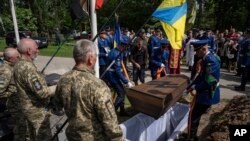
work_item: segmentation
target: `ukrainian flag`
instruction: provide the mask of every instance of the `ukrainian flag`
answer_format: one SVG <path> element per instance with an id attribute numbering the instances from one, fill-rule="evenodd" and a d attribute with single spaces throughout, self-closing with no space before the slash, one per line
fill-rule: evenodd
<path id="1" fill-rule="evenodd" d="M 184 35 L 186 19 L 187 9 L 187 5 L 186 0 L 164 0 L 154 13 L 153 12 L 152 16 L 160 20 L 163 28 L 168 38 L 173 49 L 181 49 L 182 47 L 182 42 Z"/>
<path id="2" fill-rule="evenodd" d="M 114 40 L 114 48 L 115 48 L 120 45 L 121 41 L 121 33 L 120 26 L 118 22 L 116 22 L 115 27 Z"/>

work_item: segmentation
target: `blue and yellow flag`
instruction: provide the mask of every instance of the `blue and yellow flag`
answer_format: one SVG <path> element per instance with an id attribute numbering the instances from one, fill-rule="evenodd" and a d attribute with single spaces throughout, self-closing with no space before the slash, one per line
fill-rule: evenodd
<path id="1" fill-rule="evenodd" d="M 157 9 L 152 15 L 154 17 L 160 20 L 163 28 L 168 38 L 173 49 L 181 49 L 182 45 L 182 41 L 184 36 L 185 26 L 186 21 L 187 5 L 186 0 L 163 0 L 163 1 L 159 7 Z"/>
<path id="2" fill-rule="evenodd" d="M 116 22 L 115 27 L 114 40 L 114 48 L 115 48 L 120 45 L 121 41 L 121 33 L 120 26 L 118 22 Z"/>

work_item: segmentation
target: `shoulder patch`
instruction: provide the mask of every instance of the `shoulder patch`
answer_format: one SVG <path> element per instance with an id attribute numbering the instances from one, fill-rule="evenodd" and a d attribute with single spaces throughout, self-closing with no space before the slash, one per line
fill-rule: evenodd
<path id="1" fill-rule="evenodd" d="M 33 85 L 36 91 L 38 91 L 42 89 L 42 86 L 38 79 L 33 79 L 32 81 L 32 85 Z"/>

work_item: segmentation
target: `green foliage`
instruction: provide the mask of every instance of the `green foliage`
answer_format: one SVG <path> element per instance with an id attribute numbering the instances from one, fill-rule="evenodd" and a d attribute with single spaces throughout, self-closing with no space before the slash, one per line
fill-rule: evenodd
<path id="1" fill-rule="evenodd" d="M 44 32 L 52 34 L 55 28 L 60 28 L 62 31 L 66 29 L 77 29 L 84 28 L 90 31 L 90 26 L 89 19 L 85 18 L 81 23 L 73 27 L 71 19 L 69 12 L 70 0 L 62 1 L 64 0 L 15 0 L 16 11 L 18 22 L 19 29 L 22 30 L 26 29 L 29 30 L 36 31 L 39 33 Z M 227 28 L 234 27 L 237 29 L 242 30 L 250 25 L 250 13 L 249 9 L 250 5 L 250 0 L 240 0 L 242 1 L 234 0 L 196 0 L 200 5 L 197 11 L 196 24 L 195 22 L 196 27 L 209 27 L 213 29 L 219 29 L 223 30 Z M 161 4 L 162 0 L 123 0 L 124 2 L 119 8 L 116 13 L 119 15 L 119 20 L 121 27 L 127 27 L 131 30 L 137 31 L 158 7 Z M 104 6 L 104 7 L 97 12 L 98 30 L 106 22 L 108 21 L 108 18 L 120 1 L 118 0 L 109 0 Z M 9 0 L 0 0 L 0 15 L 3 21 L 6 30 L 8 31 L 13 30 L 12 16 L 11 16 Z M 152 18 L 149 22 L 144 25 L 144 28 L 152 28 L 161 26 L 159 21 Z M 113 26 L 115 20 L 113 16 L 107 25 Z M 194 1 L 192 0 L 186 0 L 189 1 Z"/>
<path id="2" fill-rule="evenodd" d="M 197 17 L 202 22 L 198 23 L 196 21 L 196 26 L 201 27 L 209 27 L 213 29 L 218 29 L 220 30 L 229 29 L 233 27 L 239 30 L 245 30 L 245 28 L 249 26 L 250 22 L 250 13 L 249 9 L 250 5 L 250 1 L 248 0 L 243 0 L 239 1 L 233 0 L 203 0 L 202 3 L 203 7 L 203 11 L 201 15 Z"/>
<path id="3" fill-rule="evenodd" d="M 18 26 L 19 30 L 26 30 L 35 31 L 37 30 L 36 23 L 36 17 L 34 17 L 30 9 L 20 8 L 17 7 L 16 10 L 16 14 Z M 3 16 L 1 16 L 6 30 L 9 31 L 13 31 L 14 29 L 13 23 L 12 20 L 12 15 L 11 17 L 10 13 L 4 13 Z"/>
<path id="4" fill-rule="evenodd" d="M 141 1 L 133 0 L 124 0 L 124 2 L 122 6 L 117 10 L 117 14 L 119 15 L 119 22 L 122 28 L 123 27 L 127 27 L 131 30 L 137 31 L 151 15 L 156 9 L 162 1 L 160 0 L 139 0 Z M 102 25 L 106 20 L 107 22 L 107 18 L 115 8 L 118 4 L 121 1 L 113 0 L 109 0 L 109 2 L 105 5 L 103 9 L 101 9 L 98 13 L 98 25 Z M 145 28 L 150 27 L 158 26 L 160 22 L 153 19 L 152 19 L 144 26 Z M 109 23 L 109 25 L 113 26 L 114 24 L 114 16 L 113 18 Z"/>

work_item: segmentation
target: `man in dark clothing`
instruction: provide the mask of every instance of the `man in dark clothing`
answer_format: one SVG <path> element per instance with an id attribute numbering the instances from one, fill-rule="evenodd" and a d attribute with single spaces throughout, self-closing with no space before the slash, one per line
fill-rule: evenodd
<path id="1" fill-rule="evenodd" d="M 130 62 L 132 62 L 133 66 L 133 80 L 135 83 L 135 85 L 138 85 L 138 78 L 140 79 L 141 83 L 144 83 L 145 81 L 145 69 L 147 57 L 147 51 L 145 46 L 143 46 L 143 39 L 139 38 L 137 40 L 137 44 L 135 48 L 132 49 L 130 57 Z"/>

